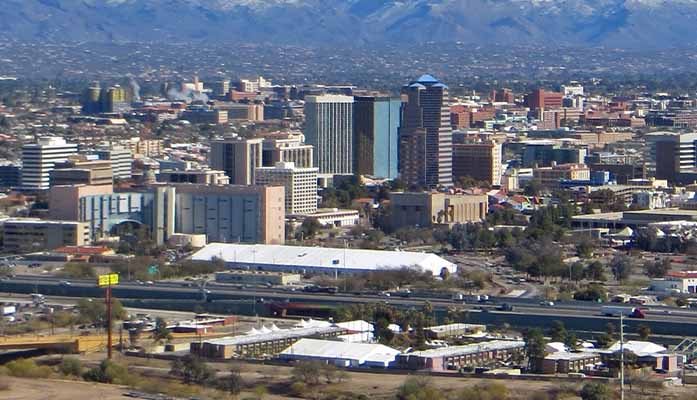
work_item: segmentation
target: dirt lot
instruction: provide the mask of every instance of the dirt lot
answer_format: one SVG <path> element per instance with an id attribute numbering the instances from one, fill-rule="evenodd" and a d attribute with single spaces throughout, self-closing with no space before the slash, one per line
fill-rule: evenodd
<path id="1" fill-rule="evenodd" d="M 45 380 L 38 380 L 11 378 L 6 378 L 2 377 L 3 382 L 8 382 L 10 387 L 8 391 L 0 391 L 0 398 L 7 400 L 90 400 L 98 399 L 103 400 L 124 400 L 123 393 L 128 390 L 116 386 L 73 381 Z"/>

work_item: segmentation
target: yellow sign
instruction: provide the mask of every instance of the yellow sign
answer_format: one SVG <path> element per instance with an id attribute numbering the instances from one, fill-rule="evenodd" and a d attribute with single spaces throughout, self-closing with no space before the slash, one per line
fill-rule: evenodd
<path id="1" fill-rule="evenodd" d="M 119 282 L 119 275 L 117 274 L 109 274 L 105 275 L 99 275 L 98 278 L 98 286 L 100 287 L 112 285 L 117 285 Z"/>

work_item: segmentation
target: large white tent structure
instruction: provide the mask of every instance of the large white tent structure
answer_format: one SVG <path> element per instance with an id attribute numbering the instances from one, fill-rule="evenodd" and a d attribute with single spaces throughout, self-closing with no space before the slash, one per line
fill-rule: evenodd
<path id="1" fill-rule="evenodd" d="M 266 271 L 293 272 L 305 273 L 316 272 L 334 274 L 357 273 L 390 269 L 415 268 L 438 276 L 444 272 L 455 273 L 457 268 L 455 264 L 448 261 L 435 254 L 429 253 L 371 250 L 340 248 L 309 247 L 259 244 L 252 245 L 240 244 L 212 243 L 201 249 L 192 256 L 192 261 L 212 261 L 216 259 L 222 259 L 229 268 Z"/>

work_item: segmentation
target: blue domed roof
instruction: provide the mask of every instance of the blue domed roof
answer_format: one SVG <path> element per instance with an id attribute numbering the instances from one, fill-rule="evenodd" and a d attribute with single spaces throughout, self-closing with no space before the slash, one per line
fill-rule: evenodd
<path id="1" fill-rule="evenodd" d="M 426 89 L 426 87 L 420 83 L 416 82 L 415 82 L 411 84 L 407 87 L 414 88 Z"/>
<path id="2" fill-rule="evenodd" d="M 429 74 L 425 74 L 421 76 L 420 76 L 416 82 L 423 83 L 438 83 L 439 81 L 431 75 Z"/>

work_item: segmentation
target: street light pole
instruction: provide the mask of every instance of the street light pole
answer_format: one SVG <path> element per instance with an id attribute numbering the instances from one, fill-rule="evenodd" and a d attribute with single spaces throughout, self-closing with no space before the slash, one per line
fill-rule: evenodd
<path id="1" fill-rule="evenodd" d="M 620 353 L 621 351 L 620 360 L 621 363 L 620 368 L 620 393 L 621 395 L 620 400 L 624 400 L 624 330 L 623 317 L 623 313 L 620 313 Z"/>

